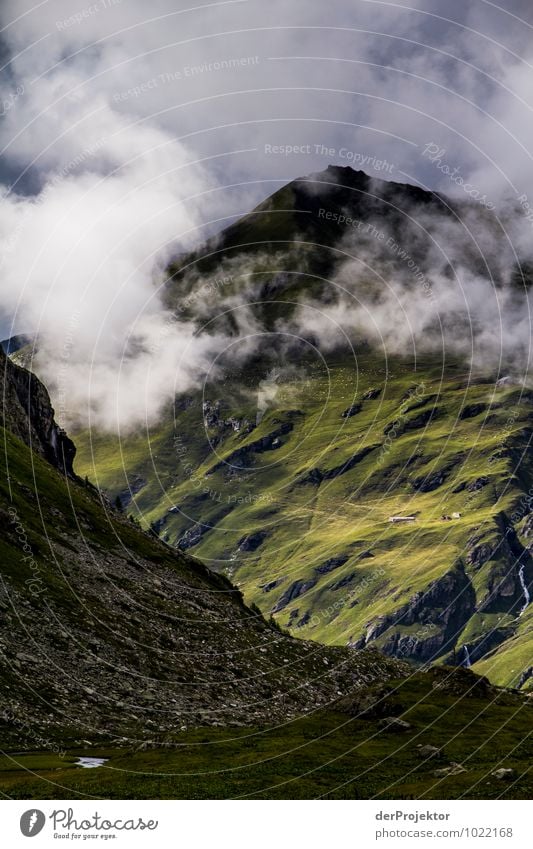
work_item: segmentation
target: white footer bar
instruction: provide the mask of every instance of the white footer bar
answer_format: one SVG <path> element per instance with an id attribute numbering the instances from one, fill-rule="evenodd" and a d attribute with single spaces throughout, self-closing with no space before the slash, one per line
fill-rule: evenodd
<path id="1" fill-rule="evenodd" d="M 30 801 L 0 801 L 2 847 L 31 846 L 35 848 L 66 845 L 167 848 L 205 849 L 209 847 L 239 849 L 272 849 L 276 846 L 309 849 L 365 849 L 370 846 L 415 848 L 455 846 L 479 846 L 515 849 L 532 849 L 533 839 L 530 821 L 530 803 L 526 801 L 389 801 L 119 801 Z"/>

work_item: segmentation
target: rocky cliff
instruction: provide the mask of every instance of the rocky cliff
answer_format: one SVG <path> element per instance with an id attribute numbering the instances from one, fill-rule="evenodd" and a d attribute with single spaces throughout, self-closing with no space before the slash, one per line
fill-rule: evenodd
<path id="1" fill-rule="evenodd" d="M 55 421 L 53 408 L 47 390 L 34 374 L 14 364 L 0 347 L 0 372 L 2 384 L 2 399 L 0 411 L 0 423 L 21 439 L 34 451 L 67 475 L 74 476 L 73 463 L 76 451 L 74 444 Z"/>

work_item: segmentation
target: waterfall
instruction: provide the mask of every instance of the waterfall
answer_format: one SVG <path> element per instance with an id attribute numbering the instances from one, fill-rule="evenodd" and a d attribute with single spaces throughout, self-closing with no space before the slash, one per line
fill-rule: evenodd
<path id="1" fill-rule="evenodd" d="M 57 453 L 57 429 L 55 425 L 53 425 L 50 434 L 49 439 L 49 443 L 51 446 L 55 456 Z"/>
<path id="2" fill-rule="evenodd" d="M 464 655 L 464 659 L 462 665 L 466 668 L 470 668 L 471 666 L 470 656 L 469 653 L 468 646 L 465 644 L 463 647 Z"/>
<path id="3" fill-rule="evenodd" d="M 520 618 L 528 606 L 530 602 L 530 594 L 525 579 L 524 574 L 525 568 L 525 564 L 522 564 L 519 569 L 518 575 L 521 586 L 523 591 L 524 597 L 524 603 L 518 615 Z"/>

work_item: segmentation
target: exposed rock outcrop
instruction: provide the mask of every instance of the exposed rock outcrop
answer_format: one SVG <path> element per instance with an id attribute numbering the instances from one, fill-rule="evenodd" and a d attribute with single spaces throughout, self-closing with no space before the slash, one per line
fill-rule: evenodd
<path id="1" fill-rule="evenodd" d="M 247 468 L 253 464 L 253 459 L 255 454 L 261 454 L 266 451 L 275 450 L 280 448 L 282 443 L 280 438 L 288 434 L 293 430 L 294 426 L 293 421 L 286 421 L 269 434 L 243 446 L 232 452 L 228 457 L 214 465 L 208 472 L 208 476 L 225 467 Z"/>
<path id="2" fill-rule="evenodd" d="M 485 593 L 478 600 L 478 611 L 493 612 L 518 612 L 523 602 L 524 590 L 520 575 L 527 586 L 533 574 L 533 563 L 530 553 L 521 543 L 512 524 L 506 514 L 502 512 L 495 517 L 497 533 L 489 542 L 474 539 L 475 544 L 468 554 L 468 562 L 478 569 L 491 560 L 490 573 L 487 578 Z"/>
<path id="3" fill-rule="evenodd" d="M 475 610 L 476 601 L 474 590 L 462 563 L 459 561 L 454 568 L 440 578 L 432 582 L 425 591 L 416 593 L 407 603 L 388 616 L 380 617 L 368 624 L 366 635 L 355 643 L 355 647 L 360 648 L 379 639 L 382 651 L 389 655 L 425 661 L 435 659 L 453 647 L 465 625 Z M 419 627 L 415 632 L 411 629 L 415 624 Z"/>
<path id="4" fill-rule="evenodd" d="M 241 419 L 234 416 L 230 416 L 225 419 L 222 414 L 222 400 L 213 401 L 205 400 L 202 405 L 204 427 L 208 429 L 216 429 L 222 433 L 226 431 L 249 433 L 254 429 L 253 423 L 245 417 Z"/>
<path id="5" fill-rule="evenodd" d="M 433 407 L 409 418 L 407 417 L 390 422 L 385 427 L 383 432 L 385 436 L 394 431 L 395 436 L 399 436 L 406 432 L 423 428 L 427 426 L 432 421 L 439 418 L 444 414 L 442 408 Z"/>
<path id="6" fill-rule="evenodd" d="M 128 483 L 128 487 L 124 489 L 118 494 L 117 498 L 120 504 L 121 509 L 124 509 L 131 504 L 132 501 L 136 494 L 146 485 L 147 481 L 142 477 L 136 474 Z M 173 512 L 172 510 L 168 512 Z"/>
<path id="7" fill-rule="evenodd" d="M 463 407 L 458 416 L 460 420 L 465 420 L 476 416 L 488 409 L 488 405 L 484 403 L 478 403 L 474 404 L 467 405 Z"/>
<path id="8" fill-rule="evenodd" d="M 54 411 L 47 390 L 35 375 L 11 362 L 0 348 L 0 373 L 2 381 L 2 398 L 0 412 L 0 424 L 8 429 L 60 471 L 69 476 L 74 477 L 73 464 L 76 448 L 63 429 L 58 426 L 54 418 Z"/>
<path id="9" fill-rule="evenodd" d="M 231 506 L 225 505 L 213 515 L 208 523 L 196 523 L 184 532 L 178 541 L 177 546 L 180 550 L 184 551 L 188 550 L 198 544 L 205 534 L 209 533 L 231 510 Z"/>
<path id="10" fill-rule="evenodd" d="M 352 572 L 347 575 L 334 582 L 328 586 L 328 590 L 333 591 L 337 591 L 346 587 L 353 583 L 356 577 L 356 572 Z"/>
<path id="11" fill-rule="evenodd" d="M 440 487 L 448 478 L 453 471 L 464 459 L 463 455 L 456 455 L 452 460 L 447 463 L 440 469 L 429 472 L 425 475 L 416 478 L 412 480 L 411 484 L 414 490 L 422 493 L 431 492 Z"/>
<path id="12" fill-rule="evenodd" d="M 345 564 L 349 558 L 349 554 L 345 554 L 330 558 L 315 568 L 315 573 L 322 575 L 327 574 Z"/>
<path id="13" fill-rule="evenodd" d="M 350 418 L 354 416 L 359 413 L 362 409 L 362 403 L 353 403 L 352 405 L 342 412 L 341 417 L 344 418 Z"/>
<path id="14" fill-rule="evenodd" d="M 523 688 L 525 684 L 533 678 L 533 666 L 530 666 L 521 673 L 518 683 L 518 689 Z"/>
<path id="15" fill-rule="evenodd" d="M 281 596 L 276 604 L 272 609 L 273 613 L 279 612 L 294 600 L 302 595 L 316 585 L 317 581 L 313 579 L 308 580 L 298 579 L 291 584 L 288 588 Z"/>
<path id="16" fill-rule="evenodd" d="M 252 552 L 256 550 L 260 547 L 268 535 L 266 531 L 257 531 L 240 538 L 238 545 L 238 550 L 246 552 Z"/>
<path id="17" fill-rule="evenodd" d="M 305 484 L 310 483 L 317 485 L 325 481 L 334 479 L 350 471 L 367 457 L 367 456 L 380 447 L 379 443 L 365 447 L 357 452 L 344 463 L 332 468 L 328 470 L 321 470 L 318 468 L 314 468 L 300 476 L 297 480 L 297 484 Z"/>

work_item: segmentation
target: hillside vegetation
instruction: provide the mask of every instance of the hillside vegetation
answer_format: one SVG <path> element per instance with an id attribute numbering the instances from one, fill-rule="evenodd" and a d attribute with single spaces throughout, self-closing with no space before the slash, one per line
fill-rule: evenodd
<path id="1" fill-rule="evenodd" d="M 78 467 L 131 514 L 173 546 L 189 552 L 236 582 L 247 598 L 297 636 L 339 645 L 375 645 L 386 653 L 419 663 L 434 661 L 477 667 L 497 683 L 529 688 L 533 669 L 529 649 L 531 641 L 533 563 L 530 557 L 532 394 L 512 368 L 493 355 L 488 339 L 498 328 L 482 329 L 468 297 L 486 287 L 485 300 L 531 285 L 524 267 L 509 265 L 494 219 L 474 204 L 458 204 L 412 186 L 374 180 L 349 168 L 332 168 L 288 184 L 197 252 L 174 262 L 165 285 L 165 301 L 178 320 L 194 321 L 202 334 L 225 333 L 229 342 L 196 386 L 181 394 L 156 426 L 122 432 L 120 441 L 103 432 L 79 432 Z M 389 522 L 395 516 L 414 518 L 408 522 Z"/>
<path id="2" fill-rule="evenodd" d="M 403 666 L 374 652 L 356 652 L 292 639 L 244 604 L 241 594 L 227 580 L 186 555 L 173 550 L 122 516 L 89 484 L 70 476 L 37 454 L 9 430 L 12 420 L 28 441 L 45 420 L 52 429 L 56 427 L 46 390 L 29 374 L 3 361 L 7 389 L 12 386 L 10 375 L 40 390 L 35 397 L 30 393 L 27 410 L 13 394 L 4 408 L 0 465 L 1 582 L 0 711 L 2 746 L 20 749 L 35 749 L 38 739 L 64 745 L 113 740 L 143 743 L 184 726 L 269 724 L 315 710 L 358 686 L 400 673 Z"/>
<path id="3" fill-rule="evenodd" d="M 151 433 L 127 436 L 120 441 L 94 433 L 82 440 L 76 468 L 93 478 L 145 524 L 152 523 L 167 542 L 189 552 L 234 579 L 246 597 L 298 636 L 337 644 L 376 645 L 388 653 L 420 661 L 439 659 L 459 663 L 483 661 L 483 672 L 499 683 L 517 686 L 525 668 L 533 608 L 524 608 L 533 572 L 530 554 L 530 506 L 532 395 L 521 387 L 463 373 L 460 364 L 448 364 L 445 376 L 437 363 L 390 362 L 386 374 L 375 356 L 361 355 L 355 367 L 342 361 L 332 364 L 327 375 L 309 365 L 302 380 L 278 379 L 276 396 L 256 427 L 257 398 L 242 399 L 242 382 L 226 381 L 217 398 L 198 392 L 178 401 L 166 420 Z M 388 520 L 395 515 L 416 517 L 413 522 L 394 524 Z"/>

